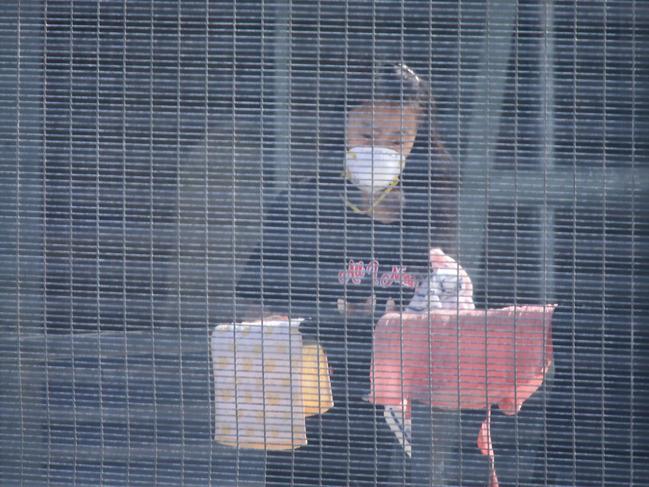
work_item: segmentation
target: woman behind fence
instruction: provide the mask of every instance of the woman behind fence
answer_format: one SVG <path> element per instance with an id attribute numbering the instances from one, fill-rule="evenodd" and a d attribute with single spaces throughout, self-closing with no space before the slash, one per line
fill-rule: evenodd
<path id="1" fill-rule="evenodd" d="M 323 345 L 329 362 L 335 406 L 325 414 L 307 419 L 308 446 L 287 452 L 268 452 L 266 472 L 267 485 L 372 486 L 414 484 L 458 485 L 458 470 L 462 470 L 462 483 L 487 482 L 490 473 L 485 459 L 477 452 L 458 455 L 460 415 L 456 412 L 433 411 L 428 407 L 414 408 L 414 460 L 430 464 L 422 478 L 409 463 L 409 439 L 399 434 L 400 418 L 387 423 L 383 408 L 368 403 L 373 325 L 388 307 L 408 305 L 418 289 L 431 281 L 429 249 L 440 248 L 448 255 L 456 254 L 458 168 L 443 146 L 434 123 L 434 105 L 427 83 L 404 63 L 348 69 L 345 88 L 345 143 L 339 166 L 329 170 L 322 164 L 315 178 L 294 183 L 267 209 L 261 242 L 249 260 L 237 286 L 237 297 L 246 302 L 248 319 L 277 313 L 306 318 L 300 331 Z M 468 427 L 473 442 L 476 427 Z M 424 425 L 418 432 L 419 417 Z"/>

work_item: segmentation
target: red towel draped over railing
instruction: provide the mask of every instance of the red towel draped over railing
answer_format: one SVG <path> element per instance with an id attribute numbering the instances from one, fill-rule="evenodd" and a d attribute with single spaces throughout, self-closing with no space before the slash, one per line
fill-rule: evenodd
<path id="1" fill-rule="evenodd" d="M 484 455 L 489 455 L 492 463 L 492 487 L 496 487 L 498 483 L 493 466 L 489 414 L 491 405 L 496 404 L 505 413 L 511 415 L 517 413 L 523 404 L 541 385 L 552 362 L 551 320 L 556 305 L 522 306 L 483 310 L 440 310 L 419 314 L 394 312 L 384 315 L 375 326 L 371 375 L 372 385 L 371 401 L 385 405 L 401 405 L 403 399 L 418 401 L 446 409 L 487 409 L 487 416 L 478 435 L 478 446 Z"/>

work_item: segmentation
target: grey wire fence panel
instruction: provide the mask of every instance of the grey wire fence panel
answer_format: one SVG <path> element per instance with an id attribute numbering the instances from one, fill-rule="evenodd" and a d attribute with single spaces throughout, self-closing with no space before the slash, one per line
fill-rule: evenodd
<path id="1" fill-rule="evenodd" d="M 305 178 L 337 168 L 344 157 L 344 114 L 357 72 L 351 67 L 381 60 L 406 62 L 431 84 L 441 140 L 458 165 L 458 258 L 473 278 L 478 308 L 555 302 L 560 304 L 553 323 L 555 363 L 552 388 L 518 418 L 494 413 L 496 461 L 504 485 L 644 485 L 649 474 L 648 425 L 643 411 L 648 395 L 647 330 L 649 169 L 647 91 L 649 4 L 640 0 L 550 2 L 542 0 L 250 1 L 23 0 L 5 2 L 0 28 L 2 70 L 1 86 L 0 261 L 0 485 L 273 485 L 268 453 L 224 447 L 214 441 L 214 387 L 208 339 L 216 323 L 241 318 L 242 306 L 235 287 L 269 220 L 264 218 L 279 192 L 297 187 Z M 540 446 L 529 459 L 524 430 L 537 426 Z M 408 465 L 399 459 L 393 484 L 406 484 Z M 328 299 L 325 284 L 313 290 L 297 288 L 296 302 L 305 291 Z M 290 202 L 288 212 L 297 215 L 307 201 Z M 476 438 L 459 454 L 470 456 Z M 374 485 L 370 474 L 358 485 Z M 290 483 L 307 482 L 296 473 Z"/>
<path id="2" fill-rule="evenodd" d="M 2 360 L 3 384 L 10 386 L 3 390 L 3 407 L 5 412 L 19 396 L 23 407 L 4 428 L 3 459 L 6 482 L 12 482 L 93 485 L 101 483 L 125 485 L 173 485 L 182 481 L 185 485 L 204 485 L 212 480 L 224 485 L 238 477 L 245 486 L 245 476 L 254 478 L 254 462 L 247 466 L 245 458 L 240 464 L 244 474 L 236 472 L 233 452 L 229 454 L 213 442 L 213 417 L 208 339 L 200 330 L 182 333 L 109 333 L 74 335 L 25 335 L 18 341 L 4 340 L 2 350 L 21 350 L 20 368 L 5 355 Z M 140 465 L 130 475 L 128 465 Z"/>

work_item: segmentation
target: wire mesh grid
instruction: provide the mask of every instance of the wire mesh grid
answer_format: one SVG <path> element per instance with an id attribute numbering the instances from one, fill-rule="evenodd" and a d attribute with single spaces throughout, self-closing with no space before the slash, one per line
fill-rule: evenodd
<path id="1" fill-rule="evenodd" d="M 3 66 L 2 87 L 2 315 L 0 411 L 0 485 L 493 485 L 495 470 L 501 485 L 643 485 L 649 473 L 643 407 L 647 394 L 646 321 L 648 206 L 646 46 L 649 8 L 641 1 L 546 2 L 542 0 L 248 1 L 23 0 L 5 2 L 0 28 Z M 551 322 L 554 360 L 539 388 L 512 417 L 493 407 L 490 434 L 496 461 L 475 447 L 486 408 L 462 409 L 461 364 L 484 351 L 484 402 L 491 404 L 495 385 L 488 341 L 497 327 L 484 311 L 476 335 L 463 342 L 459 314 L 445 369 L 427 375 L 425 401 L 403 379 L 411 361 L 406 310 L 433 307 L 433 286 L 456 286 L 452 307 L 462 308 L 460 271 L 445 282 L 429 263 L 429 248 L 439 247 L 466 270 L 477 310 L 557 304 Z M 398 316 L 398 388 L 403 397 L 420 397 L 405 409 L 371 403 L 368 396 L 381 378 L 376 362 L 375 327 L 385 312 L 395 309 Z M 284 323 L 285 339 L 272 339 L 270 326 L 229 325 L 271 314 L 303 319 L 297 332 Z M 420 337 L 429 357 L 445 342 L 428 313 L 427 334 Z M 441 407 L 440 374 L 455 384 L 458 396 L 455 407 Z M 514 346 L 513 383 L 525 375 L 522 350 Z M 516 345 L 526 329 L 520 317 L 508 336 Z M 273 447 L 273 427 L 284 431 L 282 447 Z M 427 282 L 425 301 L 411 301 Z M 309 363 L 316 375 L 303 379 Z M 515 387 L 514 402 L 525 394 Z"/>

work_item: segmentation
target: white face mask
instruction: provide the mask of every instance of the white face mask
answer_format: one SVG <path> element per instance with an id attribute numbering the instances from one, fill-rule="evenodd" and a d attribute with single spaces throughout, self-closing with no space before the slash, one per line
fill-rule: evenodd
<path id="1" fill-rule="evenodd" d="M 367 192 L 377 192 L 382 190 L 392 183 L 401 173 L 403 166 L 403 159 L 400 153 L 394 150 L 384 147 L 362 146 L 357 146 L 350 149 L 346 155 L 346 168 L 351 180 L 358 188 Z"/>

